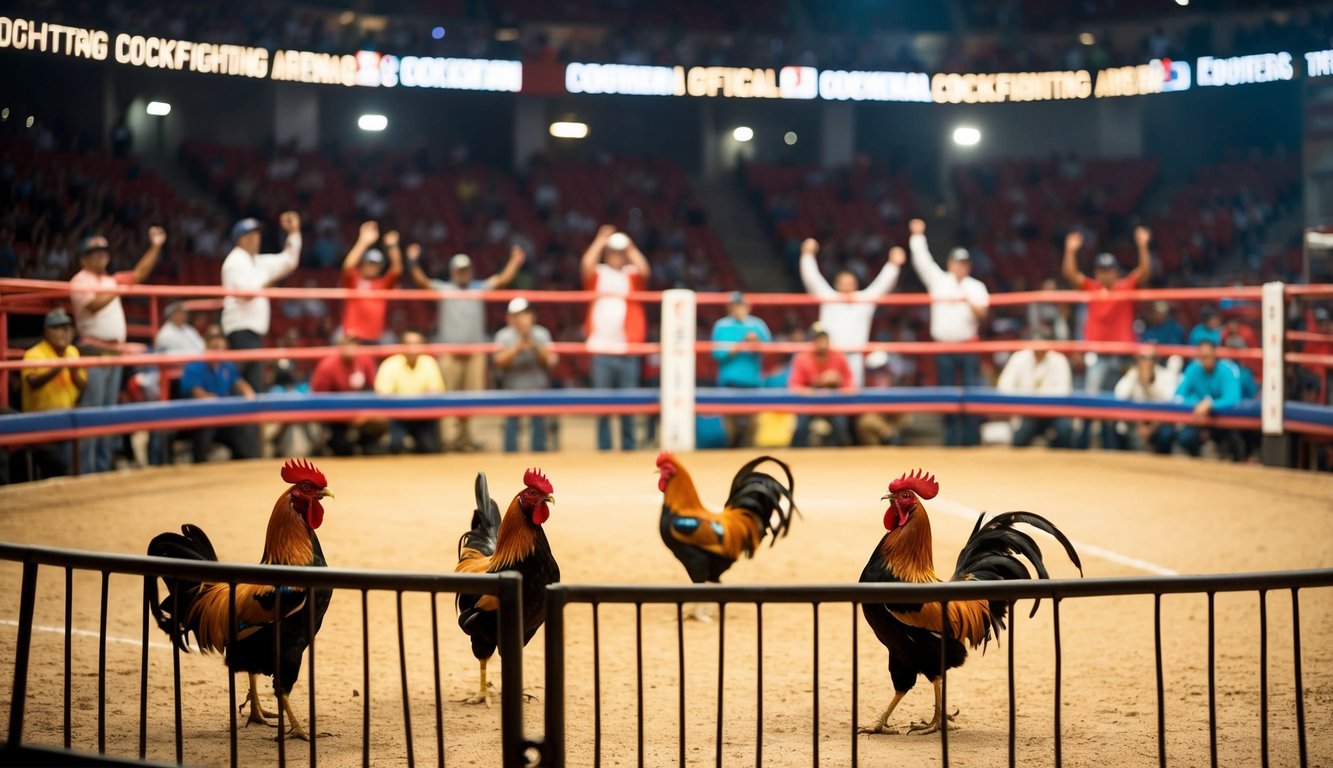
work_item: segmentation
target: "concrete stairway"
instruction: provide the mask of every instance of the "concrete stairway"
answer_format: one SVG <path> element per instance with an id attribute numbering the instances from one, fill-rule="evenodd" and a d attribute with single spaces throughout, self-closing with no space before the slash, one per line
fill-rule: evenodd
<path id="1" fill-rule="evenodd" d="M 740 182 L 730 174 L 712 179 L 695 181 L 696 194 L 708 214 L 710 224 L 721 240 L 729 258 L 739 274 L 743 287 L 748 291 L 777 292 L 797 289 L 796 277 L 787 269 L 767 232 L 760 212 L 750 203 Z"/>

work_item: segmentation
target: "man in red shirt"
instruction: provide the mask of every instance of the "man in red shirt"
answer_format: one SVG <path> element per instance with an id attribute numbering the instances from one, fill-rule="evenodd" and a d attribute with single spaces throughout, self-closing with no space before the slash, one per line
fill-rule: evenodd
<path id="1" fill-rule="evenodd" d="M 357 340 L 345 336 L 339 343 L 337 352 L 321 360 L 316 367 L 310 382 L 310 390 L 315 393 L 372 392 L 376 371 L 375 363 L 367 356 L 359 354 Z M 385 419 L 359 417 L 349 422 L 343 421 L 327 423 L 327 447 L 335 455 L 343 456 L 352 455 L 358 445 L 364 455 L 382 453 L 380 442 L 389 427 Z"/>
<path id="2" fill-rule="evenodd" d="M 792 391 L 801 394 L 827 393 L 832 392 L 852 393 L 857 389 L 845 355 L 832 351 L 827 331 L 818 323 L 811 328 L 812 344 L 810 349 L 796 354 L 793 359 L 788 384 Z M 820 419 L 827 427 L 814 430 L 822 435 L 824 446 L 845 446 L 851 443 L 850 420 L 845 414 L 821 415 Z M 812 415 L 800 413 L 792 440 L 792 447 L 809 447 Z"/>
<path id="3" fill-rule="evenodd" d="M 1098 342 L 1134 342 L 1136 338 L 1133 327 L 1135 316 L 1134 301 L 1115 295 L 1136 289 L 1147 281 L 1151 275 L 1150 230 L 1140 225 L 1134 232 L 1134 240 L 1138 254 L 1138 266 L 1128 274 L 1122 275 L 1119 263 L 1113 254 L 1104 252 L 1095 257 L 1093 278 L 1081 272 L 1078 266 L 1078 254 L 1083 244 L 1083 234 L 1076 230 L 1067 234 L 1065 245 L 1063 268 L 1066 279 L 1077 289 L 1094 294 L 1087 303 L 1083 340 Z M 1088 394 L 1096 394 L 1112 388 L 1129 364 L 1130 357 L 1089 352 L 1085 356 L 1086 369 L 1085 386 Z M 1128 448 L 1128 443 L 1115 434 L 1113 422 L 1103 422 L 1102 448 Z M 1086 421 L 1079 446 L 1086 448 L 1090 439 L 1090 422 Z"/>
<path id="4" fill-rule="evenodd" d="M 367 221 L 361 225 L 358 239 L 349 251 L 344 261 L 342 271 L 342 287 L 359 291 L 381 290 L 393 288 L 403 270 L 398 231 L 389 231 L 383 235 L 383 245 L 388 254 L 388 265 L 386 270 L 384 252 L 370 247 L 381 238 L 377 222 Z M 345 300 L 342 333 L 363 343 L 377 344 L 384 332 L 387 305 L 387 298 L 356 297 Z"/>

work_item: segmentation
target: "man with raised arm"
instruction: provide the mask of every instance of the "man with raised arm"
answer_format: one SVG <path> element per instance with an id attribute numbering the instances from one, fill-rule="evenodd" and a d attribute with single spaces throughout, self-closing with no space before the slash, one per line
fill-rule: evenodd
<path id="1" fill-rule="evenodd" d="M 223 262 L 221 272 L 222 288 L 242 290 L 258 290 L 273 287 L 298 267 L 302 245 L 300 216 L 292 210 L 280 214 L 279 223 L 286 236 L 283 251 L 275 254 L 260 254 L 262 224 L 255 218 L 242 219 L 233 226 L 231 236 L 234 246 Z M 225 296 L 223 303 L 221 325 L 230 349 L 261 349 L 270 327 L 271 309 L 268 297 Z M 264 363 L 255 359 L 239 364 L 242 376 L 256 392 L 263 391 Z"/>
<path id="2" fill-rule="evenodd" d="M 585 288 L 598 294 L 589 307 L 586 324 L 587 347 L 591 355 L 591 383 L 594 388 L 605 389 L 636 388 L 640 383 L 642 361 L 639 356 L 626 354 L 627 345 L 642 342 L 646 339 L 646 321 L 642 305 L 627 298 L 630 293 L 645 289 L 651 271 L 647 260 L 629 236 L 610 225 L 602 225 L 581 259 L 581 274 Z M 621 450 L 635 449 L 634 420 L 632 415 L 621 415 Z M 609 416 L 598 416 L 598 449 L 604 451 L 613 449 L 613 442 Z"/>
<path id="3" fill-rule="evenodd" d="M 876 306 L 871 300 L 884 296 L 895 288 L 901 268 L 907 261 L 906 251 L 897 246 L 890 249 L 885 264 L 876 278 L 863 289 L 859 288 L 858 279 L 855 273 L 844 267 L 835 272 L 832 286 L 822 275 L 816 257 L 820 244 L 811 237 L 802 241 L 799 269 L 804 286 L 810 295 L 830 300 L 821 304 L 819 322 L 828 334 L 833 348 L 846 356 L 856 387 L 864 385 L 864 369 L 862 348 L 868 343 Z"/>
<path id="4" fill-rule="evenodd" d="M 378 222 L 368 221 L 361 225 L 357 240 L 347 254 L 342 267 L 342 287 L 360 292 L 389 289 L 395 285 L 402 271 L 402 257 L 399 245 L 399 234 L 396 230 L 384 233 L 382 240 L 384 251 L 371 247 L 381 239 Z M 344 301 L 343 335 L 355 338 L 362 344 L 376 344 L 384 334 L 388 299 L 357 296 Z M 387 267 L 384 250 L 388 253 Z"/>

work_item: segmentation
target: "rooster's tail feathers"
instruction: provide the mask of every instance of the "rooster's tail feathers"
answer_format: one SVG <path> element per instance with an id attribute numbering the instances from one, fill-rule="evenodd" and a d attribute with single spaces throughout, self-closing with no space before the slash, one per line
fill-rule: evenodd
<path id="1" fill-rule="evenodd" d="M 771 533 L 770 545 L 775 544 L 777 539 L 784 537 L 789 531 L 793 516 L 799 516 L 799 511 L 794 502 L 794 479 L 789 466 L 775 457 L 765 455 L 748 462 L 739 470 L 734 478 L 726 507 L 748 511 L 759 523 L 762 531 Z M 781 468 L 785 477 L 785 482 L 765 472 L 756 472 L 755 468 L 765 462 L 773 462 Z"/>
<path id="2" fill-rule="evenodd" d="M 1012 580 L 1033 578 L 1019 556 L 1030 563 L 1040 579 L 1050 578 L 1040 549 L 1033 537 L 1013 527 L 1020 523 L 1029 525 L 1050 535 L 1061 544 L 1069 558 L 1082 574 L 1081 561 L 1071 541 L 1045 517 L 1027 512 L 1011 512 L 998 515 L 983 524 L 984 514 L 980 516 L 966 544 L 959 555 L 953 580 Z M 991 612 L 998 626 L 1002 628 L 1007 606 L 1007 601 L 991 601 Z M 1035 615 L 1040 601 L 1035 601 L 1030 615 Z"/>
<path id="3" fill-rule="evenodd" d="M 160 597 L 158 578 L 154 576 L 146 576 L 146 590 L 149 607 L 157 624 L 172 640 L 177 647 L 188 652 L 187 638 L 190 632 L 197 633 L 198 627 L 191 624 L 192 609 L 200 593 L 198 581 L 169 578 L 162 579 L 167 588 L 166 599 Z M 188 524 L 182 526 L 182 533 L 166 532 L 151 539 L 147 552 L 149 556 L 216 562 L 218 558 L 211 542 L 201 528 Z"/>
<path id="4" fill-rule="evenodd" d="M 470 530 L 464 533 L 460 538 L 458 548 L 459 561 L 464 560 L 464 549 L 469 549 L 488 557 L 494 554 L 501 519 L 498 506 L 489 493 L 487 480 L 484 473 L 478 473 L 474 484 L 476 504 L 473 514 Z"/>

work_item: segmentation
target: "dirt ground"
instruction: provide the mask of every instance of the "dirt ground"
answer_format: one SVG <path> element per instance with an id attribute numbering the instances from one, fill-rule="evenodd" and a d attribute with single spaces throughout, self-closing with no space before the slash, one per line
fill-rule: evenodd
<path id="1" fill-rule="evenodd" d="M 733 584 L 854 582 L 882 532 L 882 495 L 887 483 L 907 468 L 924 467 L 940 478 L 941 496 L 929 503 L 938 570 L 948 573 L 978 511 L 1032 510 L 1050 518 L 1081 546 L 1087 577 L 1333 567 L 1333 479 L 1326 475 L 1137 455 L 903 448 L 779 453 L 792 463 L 802 512 L 788 539 L 733 568 L 724 579 Z M 0 489 L 0 539 L 138 555 L 153 535 L 191 521 L 207 531 L 224 560 L 258 562 L 271 505 L 283 489 L 276 460 L 145 470 Z M 519 488 L 525 457 L 453 456 L 328 460 L 318 462 L 336 493 L 319 534 L 329 561 L 336 566 L 430 572 L 452 571 L 457 538 L 469 520 L 473 474 L 484 469 L 503 508 Z M 1152 598 L 1066 600 L 1061 606 L 1064 765 L 1154 766 L 1157 762 Z M 567 582 L 681 584 L 686 575 L 657 538 L 659 502 L 651 453 L 602 455 L 570 452 L 541 457 L 558 499 L 546 529 Z M 371 684 L 362 684 L 360 601 L 355 593 L 336 593 L 318 641 L 317 693 L 320 765 L 359 765 L 363 704 L 371 702 L 373 765 L 407 763 L 393 594 L 372 593 L 369 603 Z M 891 695 L 884 650 L 846 604 L 819 607 L 818 708 L 819 765 L 849 765 L 854 723 L 871 723 Z M 763 609 L 763 763 L 774 766 L 812 765 L 813 609 L 773 605 Z M 1259 764 L 1259 625 L 1256 594 L 1216 596 L 1218 749 L 1222 766 Z M 1168 747 L 1173 765 L 1204 765 L 1208 755 L 1207 604 L 1203 595 L 1162 599 Z M 950 703 L 962 709 L 949 740 L 953 765 L 1002 765 L 1007 749 L 1007 637 L 948 677 Z M 444 737 L 447 765 L 497 766 L 499 711 L 453 703 L 476 687 L 476 668 L 446 595 L 439 598 Z M 1033 620 L 1021 605 L 1015 644 L 1019 764 L 1053 764 L 1054 645 L 1051 606 L 1045 602 Z M 106 695 L 108 752 L 132 756 L 137 748 L 141 582 L 128 576 L 110 579 Z M 602 765 L 634 765 L 637 741 L 634 608 L 600 607 Z M 642 614 L 646 765 L 676 764 L 679 722 L 675 608 L 648 606 Z M 61 743 L 64 575 L 41 570 L 25 735 L 30 742 Z M 1333 765 L 1333 589 L 1300 593 L 1301 641 L 1310 765 Z M 756 737 L 756 610 L 735 604 L 726 611 L 723 751 L 728 765 L 754 764 Z M 186 763 L 227 764 L 227 678 L 219 658 L 189 654 L 180 658 Z M 685 624 L 686 753 L 690 765 L 712 764 L 716 733 L 718 624 Z M 73 741 L 76 748 L 96 750 L 98 574 L 79 573 L 74 579 Z M 1272 765 L 1297 764 L 1290 593 L 1269 595 L 1269 694 Z M 404 603 L 413 757 L 424 765 L 437 762 L 429 599 L 407 594 Z M 570 765 L 593 765 L 594 727 L 591 609 L 575 605 L 568 611 L 567 736 Z M 150 650 L 149 757 L 173 761 L 172 653 L 155 627 Z M 861 764 L 939 765 L 938 736 L 859 736 Z M 708 453 L 683 458 L 708 503 L 720 505 L 742 453 Z M 13 659 L 19 568 L 0 563 L 0 658 Z M 542 699 L 525 707 L 529 733 L 542 732 L 544 637 L 539 633 L 523 657 L 528 688 Z M 274 763 L 273 730 L 255 726 L 238 734 L 241 765 Z M 931 688 L 922 682 L 900 707 L 894 722 L 924 719 L 931 711 Z M 1048 564 L 1056 576 L 1077 575 L 1053 542 L 1044 541 Z M 852 629 L 859 640 L 859 704 L 851 711 Z M 292 700 L 304 718 L 310 692 L 303 674 Z M 307 745 L 289 743 L 288 759 L 305 765 Z"/>

